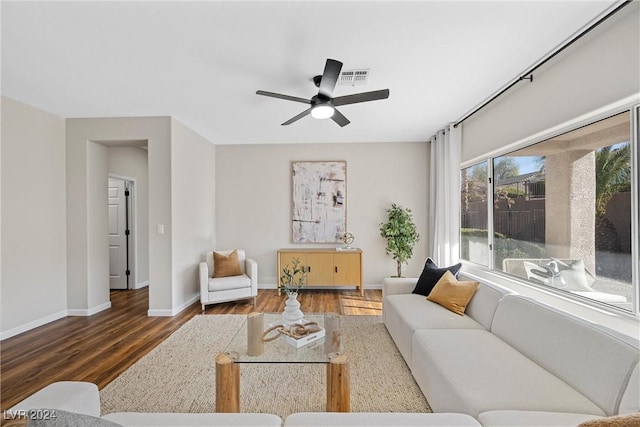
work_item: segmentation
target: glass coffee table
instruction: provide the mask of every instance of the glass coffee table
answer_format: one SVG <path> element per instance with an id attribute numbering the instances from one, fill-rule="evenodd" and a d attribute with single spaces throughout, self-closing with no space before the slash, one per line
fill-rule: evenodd
<path id="1" fill-rule="evenodd" d="M 314 322 L 325 330 L 325 336 L 298 348 L 286 342 L 285 336 L 278 336 L 277 328 L 265 333 L 265 332 L 281 322 L 281 313 L 251 313 L 222 353 L 216 356 L 216 412 L 240 412 L 240 366 L 244 363 L 262 364 L 271 363 L 296 364 L 325 364 L 327 373 L 327 412 L 350 412 L 350 382 L 348 356 L 344 351 L 340 327 L 340 316 L 334 313 L 320 314 L 305 314 L 304 318 L 305 322 Z"/>

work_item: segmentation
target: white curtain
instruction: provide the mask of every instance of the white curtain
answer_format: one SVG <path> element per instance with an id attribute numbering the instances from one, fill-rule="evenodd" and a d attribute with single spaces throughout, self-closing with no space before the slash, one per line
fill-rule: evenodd
<path id="1" fill-rule="evenodd" d="M 439 266 L 447 266 L 457 263 L 459 259 L 460 193 L 460 163 L 461 141 L 461 126 L 455 127 L 451 124 L 448 128 L 437 132 L 431 139 L 430 165 L 429 229 L 430 241 L 429 254 Z"/>

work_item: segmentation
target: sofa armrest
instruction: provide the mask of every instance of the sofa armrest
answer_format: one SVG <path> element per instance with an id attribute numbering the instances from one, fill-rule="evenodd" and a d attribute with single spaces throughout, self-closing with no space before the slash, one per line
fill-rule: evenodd
<path id="1" fill-rule="evenodd" d="M 401 294 L 405 294 L 412 293 L 416 285 L 418 278 L 391 277 L 383 279 L 383 285 L 382 294 L 383 300 L 387 295 Z"/>
<path id="2" fill-rule="evenodd" d="M 208 301 L 208 285 L 209 279 L 208 266 L 206 262 L 200 262 L 199 267 L 199 279 L 200 283 L 201 301 L 203 303 Z"/>
<path id="3" fill-rule="evenodd" d="M 54 409 L 82 414 L 97 417 L 101 416 L 100 405 L 100 401 L 98 387 L 94 383 L 75 381 L 61 381 L 52 383 L 30 396 L 13 407 L 10 411 L 27 411 L 33 409 Z"/>
<path id="4" fill-rule="evenodd" d="M 253 294 L 257 294 L 257 278 L 258 280 L 257 264 L 255 260 L 247 258 L 245 261 L 245 270 L 246 274 L 250 277 L 251 281 L 251 285 L 253 292 Z"/>

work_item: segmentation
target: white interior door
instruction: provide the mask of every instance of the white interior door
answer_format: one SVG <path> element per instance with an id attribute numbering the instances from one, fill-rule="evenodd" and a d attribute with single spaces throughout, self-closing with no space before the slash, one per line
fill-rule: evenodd
<path id="1" fill-rule="evenodd" d="M 109 236 L 109 269 L 110 289 L 128 289 L 127 276 L 127 239 L 126 235 L 127 213 L 125 197 L 125 180 L 109 178 L 108 182 L 108 214 Z"/>

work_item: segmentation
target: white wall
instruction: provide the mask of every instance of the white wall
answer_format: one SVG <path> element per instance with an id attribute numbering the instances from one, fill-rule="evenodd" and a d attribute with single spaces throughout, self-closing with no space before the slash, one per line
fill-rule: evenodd
<path id="1" fill-rule="evenodd" d="M 67 223 L 70 229 L 67 234 L 68 262 L 69 310 L 76 314 L 89 314 L 108 306 L 108 253 L 100 250 L 97 243 L 107 235 L 107 156 L 105 147 L 103 152 L 92 143 L 111 144 L 115 141 L 148 140 L 149 210 L 149 312 L 169 312 L 173 311 L 172 298 L 171 224 L 171 150 L 170 119 L 166 117 L 137 118 L 67 119 Z M 157 234 L 157 224 L 165 225 L 165 234 Z M 98 171 L 89 168 L 95 161 Z M 94 186 L 98 194 L 89 194 Z M 100 195 L 104 190 L 105 198 Z"/>
<path id="2" fill-rule="evenodd" d="M 171 173 L 173 263 L 173 303 L 174 311 L 185 308 L 199 298 L 198 263 L 204 259 L 203 254 L 214 249 L 215 236 L 215 146 L 211 143 L 176 120 L 171 119 Z"/>
<path id="3" fill-rule="evenodd" d="M 108 165 L 107 147 L 89 140 L 86 147 L 87 151 L 87 198 L 85 202 L 87 209 L 87 257 L 89 264 L 88 272 L 87 303 L 88 312 L 84 312 L 84 307 L 78 312 L 72 314 L 89 315 L 110 307 L 109 282 L 109 256 L 108 225 Z"/>
<path id="4" fill-rule="evenodd" d="M 428 143 L 391 143 L 275 145 L 222 145 L 216 147 L 216 241 L 218 249 L 245 248 L 248 256 L 255 259 L 259 266 L 259 286 L 267 287 L 276 285 L 276 250 L 285 247 L 333 247 L 341 245 L 303 245 L 291 243 L 291 161 L 302 160 L 347 160 L 347 229 L 357 237 L 354 245 L 363 249 L 364 285 L 380 285 L 383 278 L 395 274 L 395 262 L 385 252 L 386 241 L 379 234 L 379 224 L 386 220 L 385 209 L 396 203 L 412 209 L 421 237 L 405 274 L 409 276 L 419 275 L 427 255 L 426 250 L 428 167 Z"/>
<path id="5" fill-rule="evenodd" d="M 533 83 L 523 81 L 463 123 L 462 162 L 467 161 L 495 150 L 501 150 L 508 145 L 624 98 L 638 93 L 640 89 L 640 44 L 639 15 L 640 3 L 634 2 L 563 52 L 535 73 Z"/>
<path id="6" fill-rule="evenodd" d="M 64 316 L 67 308 L 66 263 L 66 222 L 65 145 L 65 124 L 62 118 L 6 97 L 2 97 L 2 148 L 1 165 L 2 232 L 1 241 L 2 285 L 0 289 L 0 337 L 5 338 Z"/>
<path id="7" fill-rule="evenodd" d="M 148 188 L 148 160 L 147 151 L 140 147 L 117 147 L 109 146 L 108 151 L 108 171 L 115 176 L 130 179 L 135 182 L 133 190 L 134 208 L 134 222 L 131 227 L 132 231 L 136 238 L 135 254 L 136 252 L 135 277 L 136 282 L 133 286 L 137 289 L 149 283 L 149 229 Z"/>

